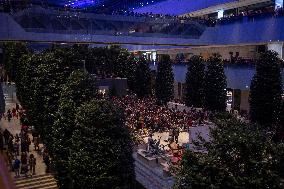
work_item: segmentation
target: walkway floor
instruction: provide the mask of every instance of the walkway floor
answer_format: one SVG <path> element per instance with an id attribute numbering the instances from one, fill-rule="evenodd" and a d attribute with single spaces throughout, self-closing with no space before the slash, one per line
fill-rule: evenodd
<path id="1" fill-rule="evenodd" d="M 21 127 L 19 119 L 15 118 L 12 118 L 10 122 L 9 122 L 3 118 L 2 118 L 0 122 L 0 128 L 3 132 L 6 128 L 14 136 L 17 134 L 19 134 L 21 130 Z M 36 175 L 41 175 L 45 174 L 46 165 L 43 163 L 43 159 L 39 152 L 34 150 L 34 146 L 33 142 L 30 146 L 30 153 L 28 153 L 28 158 L 30 154 L 34 154 L 34 155 L 36 159 Z M 15 103 L 9 103 L 6 103 L 6 111 L 9 109 L 11 109 L 16 106 Z M 32 137 L 30 133 L 29 136 L 32 141 Z M 40 146 L 40 149 L 42 149 L 42 143 Z M 13 174 L 12 172 L 12 176 L 15 176 L 14 172 Z M 17 157 L 20 159 L 20 156 Z M 23 176 L 22 174 L 21 176 Z"/>

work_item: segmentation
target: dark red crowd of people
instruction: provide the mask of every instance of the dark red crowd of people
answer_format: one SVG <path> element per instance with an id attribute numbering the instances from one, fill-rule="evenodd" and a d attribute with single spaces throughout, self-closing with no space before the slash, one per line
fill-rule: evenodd
<path id="1" fill-rule="evenodd" d="M 135 96 L 126 96 L 122 98 L 114 98 L 114 103 L 125 109 L 126 123 L 127 126 L 133 129 L 144 129 L 144 128 L 152 130 L 154 132 L 162 132 L 172 130 L 173 128 L 177 128 L 180 130 L 187 130 L 188 128 L 197 124 L 203 123 L 208 120 L 208 112 L 202 110 L 190 109 L 190 111 L 180 111 L 176 108 L 168 108 L 166 105 L 164 106 L 157 105 L 157 104 L 154 98 L 149 98 L 139 99 Z"/>

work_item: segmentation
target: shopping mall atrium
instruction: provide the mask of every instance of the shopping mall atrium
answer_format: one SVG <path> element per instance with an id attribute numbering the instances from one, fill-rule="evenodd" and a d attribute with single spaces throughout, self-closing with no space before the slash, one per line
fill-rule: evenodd
<path id="1" fill-rule="evenodd" d="M 0 189 L 223 189 L 284 189 L 284 17 L 283 0 L 0 0 Z"/>

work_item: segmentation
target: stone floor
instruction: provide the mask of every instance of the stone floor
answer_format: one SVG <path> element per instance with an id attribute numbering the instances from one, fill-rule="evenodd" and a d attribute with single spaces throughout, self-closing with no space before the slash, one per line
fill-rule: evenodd
<path id="1" fill-rule="evenodd" d="M 19 119 L 15 118 L 13 118 L 9 123 L 7 119 L 2 118 L 0 122 L 0 128 L 3 132 L 6 129 L 8 129 L 11 134 L 15 135 L 20 133 L 21 127 Z M 40 152 L 34 150 L 34 146 L 33 142 L 30 146 L 30 152 L 28 155 L 28 156 L 33 153 L 36 159 L 36 175 L 40 175 L 45 174 L 45 171 L 46 167 L 44 163 L 43 162 L 42 156 L 38 153 Z M 14 107 L 15 107 L 15 103 L 14 103 L 8 102 L 10 103 L 6 103 L 6 107 L 5 108 L 6 110 L 11 109 Z M 31 134 L 29 134 L 30 139 L 32 139 L 32 138 Z M 40 148 L 42 148 L 42 144 L 41 143 Z M 14 176 L 14 173 L 11 174 Z M 19 156 L 18 158 L 20 158 Z"/>

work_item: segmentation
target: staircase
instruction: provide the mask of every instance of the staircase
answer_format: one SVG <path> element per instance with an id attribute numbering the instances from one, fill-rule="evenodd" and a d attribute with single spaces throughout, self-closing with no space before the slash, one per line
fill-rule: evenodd
<path id="1" fill-rule="evenodd" d="M 3 94 L 4 98 L 6 104 L 11 104 L 9 103 L 17 102 L 15 101 L 16 99 L 16 88 L 14 84 L 6 85 L 8 84 L 2 84 L 2 90 L 0 91 L 2 94 L 0 94 L 1 95 Z"/>
<path id="2" fill-rule="evenodd" d="M 58 189 L 56 181 L 53 176 L 54 175 L 48 174 L 44 174 L 46 175 L 41 175 L 30 177 L 25 177 L 19 178 L 14 180 L 16 188 L 17 189 Z"/>
<path id="3" fill-rule="evenodd" d="M 5 102 L 6 104 L 10 104 L 14 102 L 13 101 L 12 97 L 11 97 L 7 94 L 5 92 L 4 96 Z"/>

